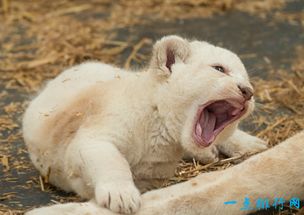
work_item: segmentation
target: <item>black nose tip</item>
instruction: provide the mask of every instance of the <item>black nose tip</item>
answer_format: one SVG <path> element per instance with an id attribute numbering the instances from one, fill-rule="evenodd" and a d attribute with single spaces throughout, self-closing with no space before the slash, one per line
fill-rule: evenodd
<path id="1" fill-rule="evenodd" d="M 249 100 L 251 99 L 253 95 L 253 91 L 252 89 L 248 87 L 242 86 L 239 85 L 238 87 L 240 90 L 242 94 L 245 99 L 245 100 Z"/>

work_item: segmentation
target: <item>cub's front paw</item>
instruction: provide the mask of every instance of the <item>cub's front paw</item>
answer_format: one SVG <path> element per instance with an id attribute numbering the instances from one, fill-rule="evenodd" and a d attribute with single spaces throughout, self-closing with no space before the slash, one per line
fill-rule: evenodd
<path id="1" fill-rule="evenodd" d="M 225 147 L 222 151 L 220 147 L 220 151 L 227 155 L 231 157 L 237 156 L 250 153 L 255 153 L 263 151 L 267 149 L 267 147 L 268 149 L 267 142 L 257 137 L 249 135 L 244 135 L 239 139 L 234 139 L 229 142 L 223 147 Z"/>
<path id="2" fill-rule="evenodd" d="M 255 153 L 263 151 L 267 149 L 268 149 L 268 145 L 266 141 L 257 137 L 253 136 L 248 136 L 247 139 L 247 143 L 243 149 L 241 153 L 243 154 L 246 153 Z"/>
<path id="3" fill-rule="evenodd" d="M 119 181 L 117 182 L 105 183 L 101 184 L 103 183 L 98 184 L 95 190 L 95 195 L 97 203 L 101 206 L 108 208 L 114 212 L 127 214 L 131 214 L 136 212 L 139 208 L 141 203 L 141 200 L 140 193 L 133 183 L 134 182 L 123 182 Z"/>
<path id="4" fill-rule="evenodd" d="M 202 164 L 207 164 L 211 163 L 216 162 L 219 160 L 219 152 L 217 148 L 213 145 L 210 146 L 206 148 L 200 149 L 194 152 L 185 152 L 184 160 L 185 159 L 191 160 L 194 158 Z"/>
<path id="5" fill-rule="evenodd" d="M 219 160 L 219 153 L 218 149 L 214 146 L 209 146 L 208 148 L 204 149 L 203 149 L 194 156 L 195 159 L 196 157 L 196 160 L 200 161 L 201 164 L 207 164 L 211 163 L 216 162 Z"/>

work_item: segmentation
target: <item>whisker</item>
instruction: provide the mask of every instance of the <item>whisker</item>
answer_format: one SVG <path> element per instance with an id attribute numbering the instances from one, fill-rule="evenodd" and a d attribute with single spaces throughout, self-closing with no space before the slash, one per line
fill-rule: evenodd
<path id="1" fill-rule="evenodd" d="M 257 70 L 259 68 L 247 68 L 246 71 L 247 69 L 247 73 L 251 73 Z"/>

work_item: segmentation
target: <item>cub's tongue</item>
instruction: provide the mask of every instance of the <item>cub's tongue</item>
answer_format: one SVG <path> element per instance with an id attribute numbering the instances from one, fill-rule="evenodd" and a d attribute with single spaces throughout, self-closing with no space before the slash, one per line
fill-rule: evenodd
<path id="1" fill-rule="evenodd" d="M 201 117 L 200 122 L 200 123 L 202 130 L 202 137 L 204 140 L 208 145 L 213 141 L 215 137 L 214 133 L 216 122 L 216 117 L 214 113 L 210 112 L 209 112 L 206 108 L 203 113 L 203 117 Z"/>

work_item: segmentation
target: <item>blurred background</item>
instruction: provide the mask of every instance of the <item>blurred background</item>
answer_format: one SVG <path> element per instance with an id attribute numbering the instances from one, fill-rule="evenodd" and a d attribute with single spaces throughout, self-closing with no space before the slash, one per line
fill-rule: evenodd
<path id="1" fill-rule="evenodd" d="M 245 130 L 269 141 L 269 145 L 273 146 L 304 128 L 304 0 L 298 0 L 128 0 L 56 0 L 52 1 L 42 0 L 0 0 L 0 214 L 22 214 L 25 210 L 35 206 L 78 200 L 77 196 L 60 191 L 48 184 L 47 178 L 41 177 L 29 161 L 28 155 L 22 139 L 21 126 L 22 114 L 28 103 L 47 81 L 69 66 L 89 60 L 98 60 L 129 69 L 142 70 L 150 58 L 153 43 L 163 35 L 176 34 L 192 39 L 204 40 L 229 49 L 237 53 L 245 64 L 254 86 L 257 104 L 255 113 L 241 125 Z M 170 184 L 186 180 L 200 173 L 228 168 L 246 157 L 237 158 L 228 160 L 224 158 L 221 162 L 204 166 L 195 161 L 181 161 L 176 173 Z M 283 211 L 270 211 L 258 212 L 255 214 L 300 214 L 299 209 L 289 208 L 287 204 Z"/>

